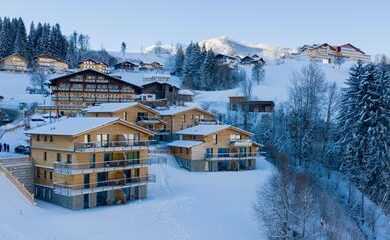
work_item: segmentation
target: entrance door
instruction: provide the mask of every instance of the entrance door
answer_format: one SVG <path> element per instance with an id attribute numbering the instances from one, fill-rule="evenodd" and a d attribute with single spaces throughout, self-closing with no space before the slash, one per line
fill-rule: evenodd
<path id="1" fill-rule="evenodd" d="M 85 194 L 84 197 L 84 209 L 89 208 L 89 194 Z"/>
<path id="2" fill-rule="evenodd" d="M 84 188 L 89 188 L 90 186 L 90 175 L 88 174 L 84 174 Z"/>

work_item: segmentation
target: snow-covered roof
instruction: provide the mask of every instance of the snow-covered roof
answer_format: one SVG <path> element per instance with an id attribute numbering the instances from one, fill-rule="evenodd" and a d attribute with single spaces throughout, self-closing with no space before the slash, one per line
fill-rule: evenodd
<path id="1" fill-rule="evenodd" d="M 122 109 L 130 107 L 135 106 L 140 103 L 136 102 L 122 102 L 120 103 L 103 103 L 95 106 L 91 106 L 84 109 L 85 112 L 100 112 L 109 113 L 118 111 Z"/>
<path id="2" fill-rule="evenodd" d="M 208 135 L 212 133 L 227 129 L 232 126 L 230 125 L 222 124 L 216 125 L 218 124 L 207 124 L 205 125 L 199 125 L 189 128 L 176 132 L 176 134 L 191 135 L 198 135 L 203 136 Z"/>
<path id="3" fill-rule="evenodd" d="M 204 112 L 208 112 L 200 108 L 193 106 L 172 106 L 168 108 L 158 109 L 155 110 L 161 115 L 164 116 L 168 116 L 175 115 L 182 112 L 187 111 L 194 109 L 199 109 L 197 110 Z M 214 115 L 213 113 L 209 113 L 210 115 Z"/>
<path id="4" fill-rule="evenodd" d="M 141 87 L 144 85 L 154 82 L 149 79 L 153 76 L 156 77 L 167 77 L 168 81 L 163 83 L 165 83 L 169 84 L 178 88 L 180 88 L 181 84 L 181 81 L 179 77 L 161 73 L 154 73 L 134 72 L 113 71 L 111 75 L 112 76 L 119 76 L 121 80 L 138 86 Z"/>
<path id="5" fill-rule="evenodd" d="M 177 140 L 167 144 L 167 146 L 176 147 L 181 147 L 188 148 L 193 147 L 204 143 L 201 141 L 184 140 Z"/>
<path id="6" fill-rule="evenodd" d="M 29 130 L 24 133 L 29 134 L 35 134 L 50 135 L 73 136 L 83 132 L 88 131 L 113 122 L 120 119 L 116 117 L 76 117 L 74 118 L 70 118 L 39 127 Z"/>
<path id="7" fill-rule="evenodd" d="M 184 95 L 188 95 L 192 96 L 195 94 L 190 90 L 186 89 L 182 89 L 178 91 L 178 94 Z"/>

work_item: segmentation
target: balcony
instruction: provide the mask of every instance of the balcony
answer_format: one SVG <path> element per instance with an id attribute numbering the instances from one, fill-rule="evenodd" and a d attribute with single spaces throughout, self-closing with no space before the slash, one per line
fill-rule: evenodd
<path id="1" fill-rule="evenodd" d="M 126 188 L 127 187 L 145 185 L 151 182 L 156 182 L 156 175 L 148 175 L 147 176 L 128 178 L 119 179 L 103 181 L 86 184 L 77 184 L 55 183 L 53 184 L 55 193 L 60 195 L 67 196 L 74 196 L 86 194 L 106 191 Z"/>
<path id="2" fill-rule="evenodd" d="M 236 140 L 232 140 L 230 141 L 230 145 L 236 147 L 251 147 L 253 144 L 251 140 L 249 139 L 238 139 Z"/>
<path id="3" fill-rule="evenodd" d="M 124 150 L 122 151 L 129 150 L 133 150 L 144 149 L 148 147 L 149 146 L 151 141 L 147 140 L 126 140 L 122 141 L 113 141 L 91 142 L 84 142 L 74 143 L 74 151 L 79 152 L 92 152 L 103 151 L 103 152 L 107 151 Z"/>
<path id="4" fill-rule="evenodd" d="M 225 161 L 244 160 L 249 160 L 256 159 L 257 155 L 257 152 L 253 152 L 249 153 L 230 153 L 212 154 L 205 154 L 205 160 L 212 161 Z"/>
<path id="5" fill-rule="evenodd" d="M 127 160 L 116 160 L 99 162 L 91 163 L 59 163 L 61 162 L 54 163 L 54 169 L 55 173 L 62 174 L 83 174 L 95 172 L 104 172 L 109 171 L 122 170 L 134 168 L 145 167 L 150 163 L 150 159 L 129 159 Z"/>
<path id="6" fill-rule="evenodd" d="M 157 134 L 155 135 L 169 135 L 172 133 L 168 130 L 166 129 L 162 129 L 160 130 L 155 130 L 153 131 Z"/>
<path id="7" fill-rule="evenodd" d="M 137 124 L 155 124 L 160 122 L 160 118 L 157 116 L 138 116 L 137 119 Z"/>

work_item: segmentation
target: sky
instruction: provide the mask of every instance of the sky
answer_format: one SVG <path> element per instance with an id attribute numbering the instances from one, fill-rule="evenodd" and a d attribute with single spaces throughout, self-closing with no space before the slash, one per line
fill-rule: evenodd
<path id="1" fill-rule="evenodd" d="M 329 0 L 325 1 L 317 0 L 178 0 L 81 0 L 0 0 L 0 16 L 21 17 L 28 23 L 32 21 L 48 22 L 53 24 L 58 22 L 61 26 L 64 34 L 68 35 L 75 30 L 89 35 L 92 49 L 104 48 L 111 51 L 119 51 L 121 42 L 126 42 L 129 51 L 140 51 L 141 47 L 147 47 L 160 41 L 164 44 L 188 43 L 192 41 L 200 41 L 219 36 L 227 36 L 234 40 L 257 43 L 265 43 L 294 48 L 306 44 L 327 42 L 331 44 L 341 44 L 349 42 L 360 48 L 369 54 L 384 53 L 390 55 L 390 33 L 389 29 L 390 17 L 390 0 Z"/>

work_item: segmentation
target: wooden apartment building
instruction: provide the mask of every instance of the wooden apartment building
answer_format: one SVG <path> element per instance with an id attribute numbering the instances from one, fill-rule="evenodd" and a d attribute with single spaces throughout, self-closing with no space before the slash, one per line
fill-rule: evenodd
<path id="1" fill-rule="evenodd" d="M 125 121 L 133 123 L 154 132 L 158 136 L 162 134 L 168 134 L 167 129 L 166 130 L 168 124 L 162 120 L 157 111 L 149 107 L 137 102 L 125 102 L 123 103 L 105 103 L 83 109 L 83 111 L 87 117 L 117 117 Z"/>
<path id="2" fill-rule="evenodd" d="M 37 67 L 47 70 L 51 72 L 63 72 L 69 69 L 69 64 L 66 62 L 62 60 L 56 58 L 52 56 L 47 54 L 42 54 L 44 55 L 39 55 L 35 57 L 34 58 L 34 63 L 35 63 Z"/>
<path id="3" fill-rule="evenodd" d="M 28 62 L 26 58 L 21 55 L 17 53 L 10 55 L 0 59 L 0 70 L 4 71 L 17 72 L 27 72 L 28 70 Z"/>
<path id="4" fill-rule="evenodd" d="M 169 137 L 163 140 L 174 139 L 174 133 L 178 131 L 183 129 L 192 127 L 201 123 L 210 122 L 216 122 L 216 115 L 212 113 L 202 109 L 198 107 L 176 106 L 172 106 L 167 108 L 156 109 L 161 116 L 162 120 L 168 124 L 166 128 L 168 132 L 169 130 L 170 135 L 164 137 Z"/>
<path id="5" fill-rule="evenodd" d="M 249 139 L 252 133 L 243 130 L 230 125 L 220 124 L 202 124 L 192 127 L 176 132 L 180 136 L 180 140 L 173 141 L 167 145 L 171 147 L 171 152 L 176 158 L 180 166 L 191 171 L 227 171 L 250 170 L 256 168 L 256 158 L 258 149 L 260 145 L 254 142 Z"/>
<path id="6" fill-rule="evenodd" d="M 81 70 L 92 69 L 99 72 L 107 74 L 109 72 L 108 69 L 109 66 L 106 63 L 97 61 L 94 60 L 89 58 L 90 59 L 86 59 L 80 62 L 79 63 L 79 69 Z"/>
<path id="7" fill-rule="evenodd" d="M 118 63 L 114 65 L 114 69 L 116 70 L 123 71 L 134 71 L 138 69 L 139 65 L 136 64 L 129 61 L 124 61 L 119 63 Z"/>
<path id="8" fill-rule="evenodd" d="M 77 113 L 82 109 L 89 106 L 100 103 L 113 102 L 128 102 L 133 100 L 141 91 L 140 87 L 117 78 L 91 69 L 87 69 L 59 77 L 50 80 L 50 84 L 53 102 L 54 102 L 53 110 L 57 111 L 60 115 Z"/>
<path id="9" fill-rule="evenodd" d="M 273 101 L 255 100 L 250 100 L 248 104 L 249 104 L 249 112 L 273 112 L 274 110 L 275 105 Z M 230 97 L 229 98 L 229 107 L 231 111 L 242 111 L 243 107 L 245 103 L 245 97 L 243 96 L 232 96 Z"/>
<path id="10" fill-rule="evenodd" d="M 98 206 L 125 203 L 131 200 L 145 198 L 147 194 L 147 183 L 155 180 L 153 176 L 148 173 L 148 152 L 149 138 L 153 133 L 148 130 L 131 123 L 115 118 L 100 118 L 78 117 L 64 120 L 33 129 L 26 132 L 30 136 L 31 156 L 35 169 L 35 196 L 39 199 L 51 202 L 72 210 L 90 208 Z"/>
<path id="11" fill-rule="evenodd" d="M 355 61 L 360 60 L 364 62 L 369 62 L 371 57 L 358 48 L 353 45 L 349 43 L 337 46 L 331 45 L 327 43 L 323 43 L 325 44 L 321 44 L 305 45 L 300 48 L 300 53 L 309 57 L 314 60 L 322 61 L 324 63 L 333 63 L 336 57 L 340 57 L 349 60 L 353 60 Z"/>

